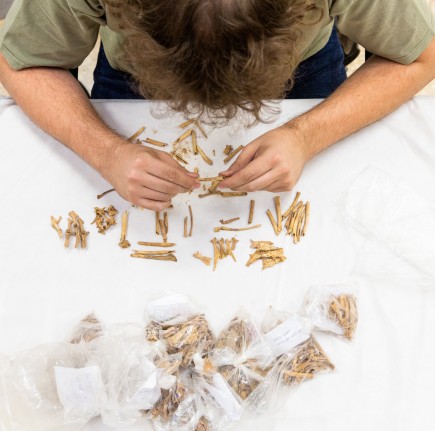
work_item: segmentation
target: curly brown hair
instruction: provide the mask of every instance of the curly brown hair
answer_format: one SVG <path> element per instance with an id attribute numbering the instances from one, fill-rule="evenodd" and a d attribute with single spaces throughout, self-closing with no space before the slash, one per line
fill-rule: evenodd
<path id="1" fill-rule="evenodd" d="M 280 98 L 293 86 L 293 75 L 302 55 L 297 46 L 303 24 L 321 18 L 321 12 L 314 0 L 129 0 L 106 0 L 107 7 L 116 19 L 124 37 L 122 67 L 132 75 L 139 93 L 149 99 L 165 100 L 173 110 L 196 115 L 207 114 L 215 118 L 231 119 L 241 110 L 253 114 L 256 120 L 262 120 L 261 111 L 267 104 L 266 100 Z"/>

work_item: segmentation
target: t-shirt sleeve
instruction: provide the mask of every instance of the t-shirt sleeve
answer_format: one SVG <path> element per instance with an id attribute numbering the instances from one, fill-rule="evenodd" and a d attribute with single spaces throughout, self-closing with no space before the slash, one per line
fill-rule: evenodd
<path id="1" fill-rule="evenodd" d="M 435 33 L 435 20 L 426 0 L 333 0 L 330 9 L 330 14 L 336 21 L 337 28 L 344 34 L 374 54 L 404 64 L 408 64 L 416 60 L 429 44 Z"/>
<path id="2" fill-rule="evenodd" d="M 44 66 L 71 69 L 78 67 L 94 47 L 99 33 L 100 26 L 105 25 L 105 11 L 99 0 L 15 0 L 0 31 L 0 51 L 12 68 L 17 70 L 30 67 Z"/>

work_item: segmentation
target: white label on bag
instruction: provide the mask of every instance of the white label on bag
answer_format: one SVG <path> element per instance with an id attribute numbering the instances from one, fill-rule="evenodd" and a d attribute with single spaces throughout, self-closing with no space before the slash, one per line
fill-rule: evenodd
<path id="1" fill-rule="evenodd" d="M 310 336 L 310 332 L 297 317 L 293 317 L 288 319 L 278 326 L 265 334 L 265 338 L 276 356 L 279 356 L 287 352 L 296 346 L 307 340 Z"/>
<path id="2" fill-rule="evenodd" d="M 189 300 L 185 295 L 179 294 L 173 294 L 158 299 L 154 301 L 149 302 L 147 308 L 151 319 L 158 322 L 164 322 L 172 319 L 176 317 L 188 317 L 194 313 L 193 307 Z"/>
<path id="3" fill-rule="evenodd" d="M 139 409 L 147 410 L 153 407 L 160 397 L 160 389 L 158 385 L 157 370 L 154 370 L 145 382 L 140 387 L 129 401 L 129 402 Z"/>
<path id="4" fill-rule="evenodd" d="M 224 378 L 220 373 L 213 374 L 213 384 L 204 383 L 205 387 L 216 401 L 223 409 L 226 413 L 230 421 L 237 421 L 241 418 L 242 408 L 240 403 L 235 397 L 232 392 L 227 382 Z"/>
<path id="5" fill-rule="evenodd" d="M 98 366 L 88 366 L 90 367 L 78 368 L 55 367 L 55 376 L 58 396 L 61 403 L 66 411 L 70 411 L 78 408 L 83 409 L 96 410 L 98 403 L 98 397 L 104 389 L 100 369 Z"/>

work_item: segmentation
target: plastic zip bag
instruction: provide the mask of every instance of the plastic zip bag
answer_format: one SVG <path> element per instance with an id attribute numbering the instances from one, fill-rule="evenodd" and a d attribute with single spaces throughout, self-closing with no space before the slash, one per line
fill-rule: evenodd
<path id="1" fill-rule="evenodd" d="M 198 354 L 193 357 L 195 366 L 192 372 L 192 376 L 195 390 L 201 397 L 203 410 L 202 414 L 203 422 L 207 423 L 209 428 L 218 429 L 225 429 L 229 427 L 240 420 L 243 412 L 242 400 L 233 390 L 223 376 L 217 370 L 209 358 L 203 358 Z"/>
<path id="2" fill-rule="evenodd" d="M 315 286 L 309 289 L 305 297 L 301 313 L 310 318 L 317 330 L 332 333 L 342 337 L 350 341 L 352 340 L 358 323 L 357 294 L 357 289 L 355 284 L 342 284 L 338 285 L 333 285 Z"/>
<path id="3" fill-rule="evenodd" d="M 60 343 L 44 345 L 23 352 L 14 356 L 3 370 L 0 376 L 0 429 L 11 431 L 41 431 L 78 430 L 91 419 L 99 415 L 101 396 L 104 390 L 99 367 L 87 365 L 91 355 L 87 346 Z"/>
<path id="4" fill-rule="evenodd" d="M 242 311 L 223 329 L 217 338 L 214 349 L 210 356 L 213 363 L 235 392 L 242 400 L 246 400 L 262 381 L 269 371 L 273 357 L 269 347 L 265 341 L 261 332 L 252 318 Z"/>

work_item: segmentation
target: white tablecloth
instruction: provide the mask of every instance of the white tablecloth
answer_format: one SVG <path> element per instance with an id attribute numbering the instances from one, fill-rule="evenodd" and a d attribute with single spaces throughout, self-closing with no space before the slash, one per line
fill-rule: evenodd
<path id="1" fill-rule="evenodd" d="M 357 276 L 352 272 L 364 239 L 338 221 L 336 200 L 356 176 L 368 166 L 378 167 L 404 182 L 421 195 L 435 202 L 435 98 L 422 98 L 413 100 L 385 119 L 325 151 L 307 165 L 296 188 L 313 207 L 308 235 L 296 246 L 284 235 L 276 238 L 265 214 L 267 208 L 273 209 L 273 195 L 263 192 L 238 199 L 198 198 L 196 193 L 177 198 L 169 215 L 169 240 L 177 243 L 177 263 L 148 261 L 129 258 L 130 251 L 118 248 L 119 226 L 100 236 L 92 225 L 93 207 L 114 204 L 121 212 L 131 206 L 114 193 L 96 201 L 96 195 L 111 186 L 74 154 L 34 126 L 17 107 L 7 100 L 0 103 L 0 353 L 9 354 L 43 343 L 66 340 L 78 320 L 92 309 L 105 322 L 142 321 L 147 299 L 167 289 L 189 294 L 208 317 L 217 332 L 242 305 L 260 317 L 268 305 L 296 312 L 308 287 L 314 284 L 347 282 Z M 349 345 L 327 335 L 318 338 L 336 366 L 336 371 L 303 384 L 287 401 L 285 410 L 243 422 L 235 429 L 246 430 L 254 429 L 311 431 L 386 430 L 434 430 L 435 371 L 434 367 L 435 295 L 415 283 L 401 283 L 391 273 L 391 279 L 377 279 L 376 274 L 358 274 L 360 322 L 354 342 Z M 111 127 L 128 136 L 143 125 L 148 127 L 144 135 L 163 140 L 174 139 L 181 118 L 154 119 L 150 114 L 151 102 L 96 102 L 95 107 Z M 221 218 L 241 217 L 240 226 L 246 226 L 250 198 L 256 200 L 255 223 L 262 223 L 261 230 L 238 233 L 237 264 L 228 259 L 220 261 L 215 272 L 190 256 L 195 250 L 211 257 L 213 229 Z M 64 223 L 70 210 L 76 211 L 85 221 L 90 234 L 88 250 L 65 249 L 50 225 L 50 215 L 62 215 Z M 221 160 L 223 146 L 245 144 L 274 125 L 260 125 L 247 130 L 236 127 L 212 130 L 208 141 L 199 140 L 207 154 L 216 149 L 216 160 Z M 285 248 L 287 262 L 262 272 L 259 263 L 246 268 L 250 238 L 257 240 L 271 240 Z M 128 236 L 131 243 L 158 240 L 154 232 L 154 213 L 132 208 Z M 315 101 L 287 101 L 282 103 L 282 113 L 277 123 L 309 109 Z M 188 202 L 193 206 L 195 221 L 193 237 L 184 239 L 181 232 Z M 202 176 L 215 176 L 224 167 L 220 161 L 209 167 L 201 159 L 191 159 L 190 168 L 198 166 Z M 88 426 L 87 430 L 107 430 L 98 420 Z M 288 207 L 293 195 L 282 193 L 283 207 Z"/>

